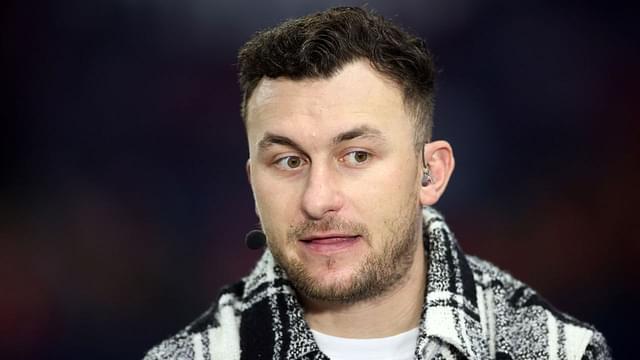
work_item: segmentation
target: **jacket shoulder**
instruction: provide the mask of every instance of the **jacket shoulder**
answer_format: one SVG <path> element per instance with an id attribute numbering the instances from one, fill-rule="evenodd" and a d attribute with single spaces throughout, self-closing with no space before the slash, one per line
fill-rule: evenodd
<path id="1" fill-rule="evenodd" d="M 142 360 L 188 360 L 195 359 L 195 356 L 193 344 L 193 336 L 184 330 L 168 339 L 166 339 L 148 351 Z"/>
<path id="2" fill-rule="evenodd" d="M 239 326 L 240 317 L 239 311 L 245 283 L 241 281 L 221 290 L 216 301 L 206 311 L 190 324 L 175 335 L 162 341 L 147 352 L 143 360 L 189 360 L 200 358 L 197 354 L 210 353 L 215 353 L 211 343 L 212 338 L 222 335 L 228 337 L 229 332 L 233 333 Z"/>
<path id="3" fill-rule="evenodd" d="M 467 256 L 476 284 L 479 310 L 490 334 L 491 340 L 495 345 L 496 354 L 507 355 L 503 358 L 542 358 L 544 354 L 557 353 L 560 358 L 583 360 L 594 359 L 607 359 L 611 358 L 604 336 L 591 325 L 580 321 L 565 313 L 558 310 L 532 288 L 491 263 L 473 256 Z"/>

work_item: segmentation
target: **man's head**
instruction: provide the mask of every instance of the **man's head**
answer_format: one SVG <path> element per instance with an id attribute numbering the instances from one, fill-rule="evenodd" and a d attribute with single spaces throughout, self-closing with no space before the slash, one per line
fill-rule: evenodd
<path id="1" fill-rule="evenodd" d="M 274 28 L 256 34 L 239 52 L 239 79 L 243 95 L 241 112 L 246 123 L 247 116 L 247 103 L 253 92 L 263 77 L 275 78 L 286 77 L 293 80 L 312 79 L 325 79 L 335 75 L 343 66 L 359 59 L 366 59 L 374 69 L 397 84 L 402 91 L 404 104 L 415 122 L 416 147 L 420 147 L 431 139 L 435 71 L 431 56 L 422 40 L 407 33 L 381 17 L 360 8 L 350 8 L 342 7 L 329 10 L 285 22 Z"/>
<path id="2" fill-rule="evenodd" d="M 422 262 L 421 223 L 420 207 L 435 203 L 444 191 L 453 167 L 451 148 L 446 142 L 416 143 L 429 137 L 423 121 L 430 121 L 433 86 L 433 72 L 430 57 L 419 40 L 404 33 L 385 21 L 360 9 L 342 8 L 287 22 L 271 30 L 258 34 L 240 51 L 240 78 L 245 94 L 243 106 L 250 156 L 247 166 L 258 213 L 272 253 L 285 270 L 298 291 L 308 299 L 327 301 L 352 302 L 376 297 L 407 279 L 417 260 Z M 434 182 L 427 186 L 422 186 L 423 160 L 431 170 Z"/>

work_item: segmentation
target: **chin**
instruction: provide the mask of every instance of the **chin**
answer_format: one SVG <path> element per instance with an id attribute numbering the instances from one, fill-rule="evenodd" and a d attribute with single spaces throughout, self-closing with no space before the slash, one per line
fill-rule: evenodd
<path id="1" fill-rule="evenodd" d="M 301 261 L 296 258 L 294 259 L 290 258 L 280 263 L 295 287 L 302 290 L 307 289 L 312 289 L 321 291 L 340 288 L 348 288 L 352 283 L 355 272 L 355 268 L 354 264 L 344 264 L 332 258 L 316 259 L 312 261 Z"/>
<path id="2" fill-rule="evenodd" d="M 346 269 L 342 269 L 326 270 L 322 272 L 311 272 L 310 276 L 317 285 L 318 287 L 325 288 L 344 288 L 351 287 L 353 281 L 354 275 L 354 271 L 350 268 Z"/>
<path id="3" fill-rule="evenodd" d="M 351 258 L 335 257 L 333 256 L 314 260 L 305 264 L 305 270 L 311 278 L 320 283 L 342 283 L 351 280 L 356 272 L 356 269 L 362 268 L 361 261 L 354 261 L 353 257 Z"/>

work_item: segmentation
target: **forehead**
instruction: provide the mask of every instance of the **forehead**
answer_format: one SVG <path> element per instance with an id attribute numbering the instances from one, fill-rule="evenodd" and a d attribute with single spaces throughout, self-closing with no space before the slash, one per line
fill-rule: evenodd
<path id="1" fill-rule="evenodd" d="M 389 134 L 407 132 L 412 133 L 413 129 L 403 101 L 402 92 L 397 84 L 386 78 L 375 70 L 365 61 L 359 61 L 347 65 L 334 76 L 328 79 L 316 79 L 294 80 L 286 78 L 263 78 L 257 86 L 247 104 L 247 130 L 250 143 L 265 132 L 296 132 L 292 135 L 304 136 L 311 134 L 332 136 L 331 134 L 355 126 L 367 125 Z"/>

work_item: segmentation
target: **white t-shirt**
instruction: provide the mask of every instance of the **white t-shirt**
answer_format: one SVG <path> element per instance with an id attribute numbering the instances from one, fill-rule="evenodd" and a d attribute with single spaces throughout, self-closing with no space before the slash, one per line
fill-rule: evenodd
<path id="1" fill-rule="evenodd" d="M 418 328 L 413 329 L 394 336 L 381 338 L 359 339 L 337 337 L 324 334 L 312 329 L 311 331 L 321 351 L 325 354 L 332 360 L 410 360 L 414 359 L 414 353 L 419 332 Z"/>

